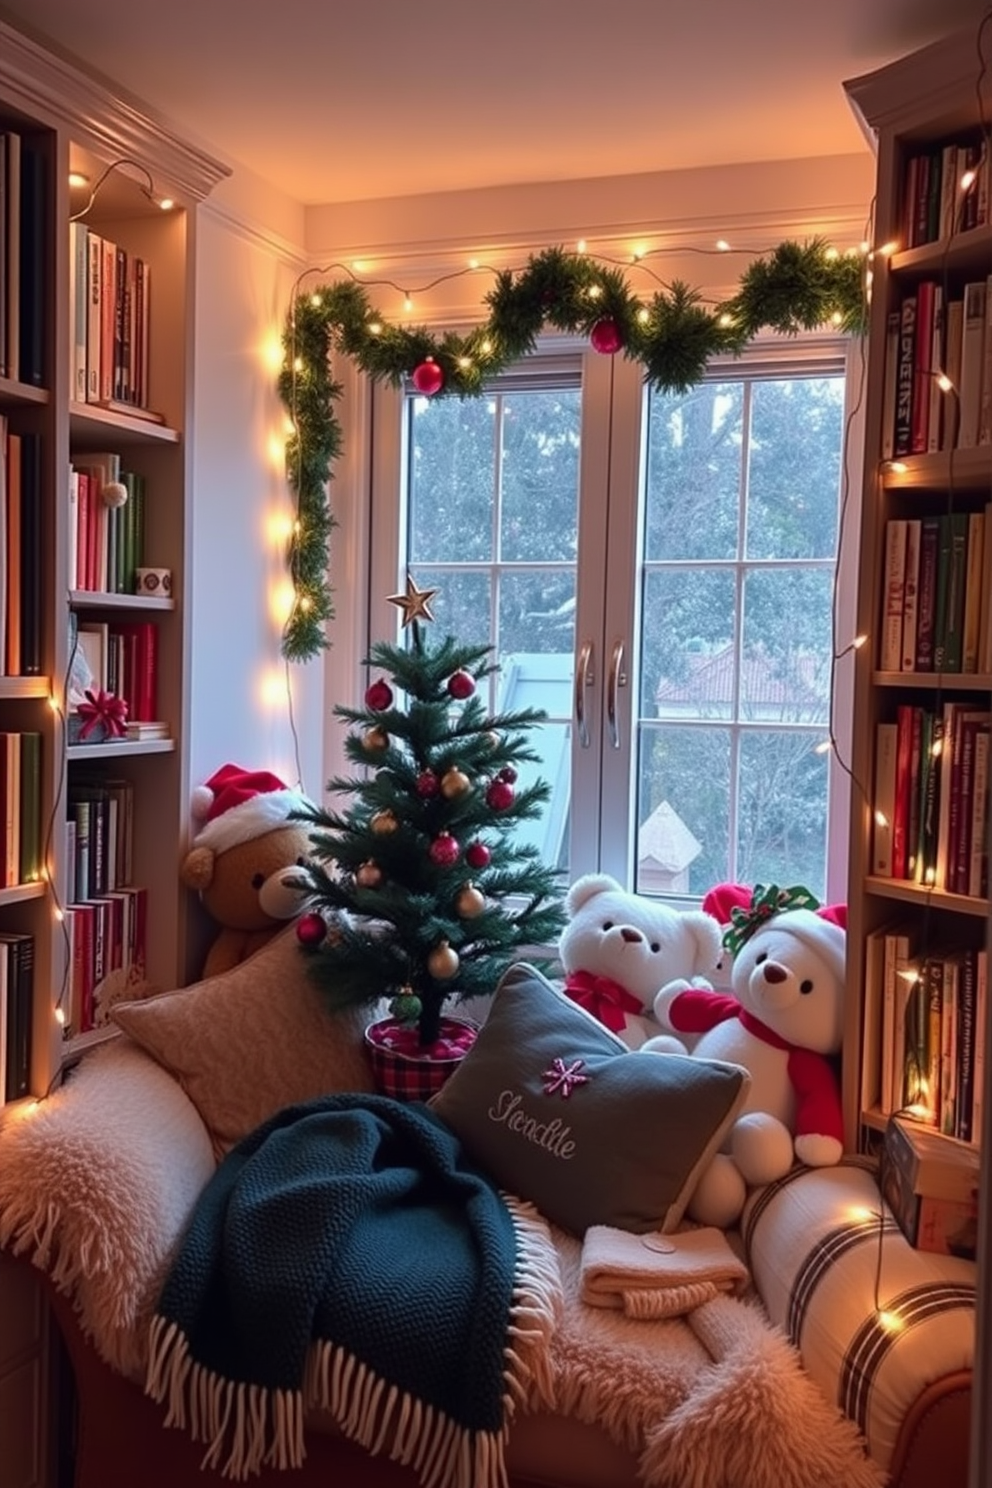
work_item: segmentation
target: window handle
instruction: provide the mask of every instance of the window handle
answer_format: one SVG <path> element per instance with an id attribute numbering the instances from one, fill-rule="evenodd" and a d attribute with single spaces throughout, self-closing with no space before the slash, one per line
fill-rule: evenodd
<path id="1" fill-rule="evenodd" d="M 619 749 L 621 744 L 618 716 L 618 690 L 627 685 L 627 675 L 624 669 L 624 645 L 622 641 L 616 641 L 613 650 L 608 684 L 607 701 L 607 712 L 610 731 L 611 744 L 614 749 Z"/>
<path id="2" fill-rule="evenodd" d="M 594 686 L 593 653 L 593 643 L 586 640 L 581 649 L 575 675 L 574 690 L 574 710 L 580 746 L 588 749 L 590 741 L 588 725 L 586 715 L 584 689 Z"/>

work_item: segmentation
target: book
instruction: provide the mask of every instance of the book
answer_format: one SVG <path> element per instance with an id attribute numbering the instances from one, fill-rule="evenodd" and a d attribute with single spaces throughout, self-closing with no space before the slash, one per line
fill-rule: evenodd
<path id="1" fill-rule="evenodd" d="M 977 898 L 987 898 L 989 885 L 988 870 L 990 746 L 990 727 L 978 725 L 975 732 L 972 783 L 971 818 L 969 833 L 969 867 L 966 894 Z"/>
<path id="2" fill-rule="evenodd" d="M 977 422 L 976 445 L 987 446 L 992 443 L 992 272 L 986 282 L 986 293 L 985 306 L 986 316 L 983 345 L 982 371 Z"/>
<path id="3" fill-rule="evenodd" d="M 894 452 L 898 370 L 899 366 L 899 338 L 901 317 L 899 310 L 893 310 L 888 313 L 887 321 L 883 399 L 883 427 L 881 445 L 881 458 L 885 460 L 892 459 Z"/>
<path id="4" fill-rule="evenodd" d="M 982 597 L 985 511 L 981 510 L 968 513 L 967 526 L 963 605 L 961 671 L 967 673 L 975 673 L 978 669 L 979 640 Z"/>
<path id="5" fill-rule="evenodd" d="M 981 947 L 976 954 L 975 1035 L 974 1079 L 971 1126 L 971 1143 L 977 1145 L 983 1140 L 983 1120 L 985 1081 L 988 987 L 988 955 L 986 947 Z"/>
<path id="6" fill-rule="evenodd" d="M 938 516 L 929 516 L 921 519 L 919 566 L 917 593 L 917 619 L 915 665 L 915 671 L 930 671 L 934 669 L 935 617 L 936 611 L 940 540 L 940 520 Z"/>
<path id="7" fill-rule="evenodd" d="M 964 287 L 961 362 L 959 389 L 959 422 L 957 447 L 962 449 L 976 447 L 978 434 L 986 318 L 987 284 L 985 280 L 968 282 Z"/>
<path id="8" fill-rule="evenodd" d="M 906 519 L 903 595 L 902 632 L 900 668 L 904 671 L 911 672 L 915 670 L 917 647 L 920 551 L 922 524 L 920 518 Z"/>
<path id="9" fill-rule="evenodd" d="M 22 883 L 36 882 L 40 878 L 43 866 L 41 795 L 42 784 L 41 775 L 42 735 L 38 731 L 23 731 L 20 736 L 20 823 L 18 880 Z"/>
<path id="10" fill-rule="evenodd" d="M 72 400 L 81 403 L 86 401 L 87 304 L 88 256 L 88 230 L 85 222 L 77 221 L 69 223 L 70 241 L 70 293 L 69 300 L 70 322 L 70 373 L 69 378 L 70 396 Z"/>
<path id="11" fill-rule="evenodd" d="M 21 735 L 15 732 L 0 733 L 0 799 L 3 811 L 3 850 L 2 883 L 4 887 L 13 887 L 19 883 L 20 863 L 20 819 Z"/>
<path id="12" fill-rule="evenodd" d="M 889 1114 L 892 1083 L 891 1072 L 886 1073 L 885 1044 L 885 981 L 884 977 L 885 931 L 880 929 L 868 933 L 865 940 L 864 1008 L 861 1075 L 861 1106 L 864 1111 L 879 1110 L 883 1114 Z"/>
<path id="13" fill-rule="evenodd" d="M 908 293 L 902 300 L 900 311 L 899 347 L 896 380 L 896 395 L 893 442 L 893 454 L 898 457 L 909 454 L 912 446 L 913 421 L 913 403 L 916 335 L 916 296 Z M 981 309 L 984 321 L 984 301 Z M 976 407 L 976 434 L 977 430 L 977 411 Z"/>
<path id="14" fill-rule="evenodd" d="M 925 279 L 918 284 L 916 292 L 916 324 L 914 340 L 913 382 L 909 452 L 915 454 L 925 453 L 928 449 L 930 434 L 931 381 L 936 305 L 936 285 L 934 281 Z"/>
<path id="15" fill-rule="evenodd" d="M 33 1038 L 34 972 L 34 939 L 29 933 L 1 932 L 0 943 L 5 953 L 7 964 L 7 1027 L 6 1100 L 22 1098 L 31 1092 L 31 1058 Z"/>
<path id="16" fill-rule="evenodd" d="M 894 926 L 884 931 L 883 974 L 883 1024 L 882 1047 L 883 1071 L 882 1106 L 883 1114 L 901 1109 L 906 1103 L 904 1097 L 904 1052 L 906 1041 L 907 1005 L 914 992 L 918 978 L 914 969 L 915 940 L 908 927 Z"/>
<path id="17" fill-rule="evenodd" d="M 87 348 L 86 355 L 87 377 L 86 393 L 87 401 L 98 402 L 102 396 L 101 341 L 102 319 L 102 240 L 96 232 L 89 230 L 87 236 L 88 257 L 87 328 Z"/>
<path id="18" fill-rule="evenodd" d="M 876 727 L 875 783 L 872 867 L 872 873 L 884 877 L 893 877 L 893 826 L 895 814 L 896 770 L 899 731 L 897 723 L 880 722 Z"/>
<path id="19" fill-rule="evenodd" d="M 967 950 L 949 959 L 955 973 L 957 1027 L 956 1032 L 955 1065 L 957 1084 L 957 1097 L 952 1134 L 966 1142 L 971 1141 L 974 1092 L 975 1029 L 977 987 L 977 951 Z"/>
<path id="20" fill-rule="evenodd" d="M 8 1005 L 7 974 L 7 958 L 5 948 L 0 948 L 0 1107 L 7 1101 L 7 1061 L 9 1012 Z M 0 282 L 0 295 L 2 295 L 2 282 Z M 2 139 L 0 139 L 0 149 L 2 149 Z"/>
<path id="21" fill-rule="evenodd" d="M 93 996 L 95 984 L 94 967 L 94 932 L 95 906 L 87 901 L 71 902 L 65 911 L 73 920 L 73 957 L 71 973 L 70 1022 L 74 1034 L 88 1032 L 94 1025 L 94 1009 Z"/>
<path id="22" fill-rule="evenodd" d="M 45 276 L 47 260 L 46 230 L 47 214 L 47 156 L 44 148 L 30 132 L 22 138 L 21 164 L 20 242 L 19 375 L 21 381 L 39 387 L 45 382 L 45 354 L 47 331 L 47 297 Z"/>
<path id="23" fill-rule="evenodd" d="M 8 430 L 6 457 L 7 482 L 6 487 L 6 556 L 5 671 L 8 676 L 19 676 L 21 671 L 21 630 L 22 608 L 21 588 L 22 524 L 22 435 Z"/>
<path id="24" fill-rule="evenodd" d="M 960 386 L 961 357 L 963 326 L 963 300 L 951 299 L 945 307 L 945 321 L 946 337 L 943 369 L 956 394 L 945 407 L 942 419 L 940 449 L 945 450 L 956 448 L 958 435 L 958 397 Z"/>
<path id="25" fill-rule="evenodd" d="M 906 550 L 906 523 L 904 519 L 892 518 L 887 521 L 885 531 L 884 570 L 879 667 L 881 671 L 900 671 L 902 658 L 903 593 L 904 589 Z"/>
<path id="26" fill-rule="evenodd" d="M 914 727 L 913 705 L 901 704 L 897 706 L 895 775 L 890 845 L 892 878 L 904 879 L 908 876 L 910 847 L 909 836 L 912 757 L 912 747 Z"/>
<path id="27" fill-rule="evenodd" d="M 26 432 L 21 435 L 22 476 L 21 480 L 20 569 L 20 673 L 24 676 L 40 676 L 42 669 L 42 616 L 44 547 L 41 437 L 36 433 Z"/>
<path id="28" fill-rule="evenodd" d="M 12 380 L 20 380 L 20 321 L 21 241 L 20 219 L 22 142 L 20 134 L 9 129 L 3 137 L 5 148 L 6 214 L 5 223 L 0 223 L 0 231 L 4 231 L 6 280 L 2 288 L 6 312 L 5 375 Z"/>

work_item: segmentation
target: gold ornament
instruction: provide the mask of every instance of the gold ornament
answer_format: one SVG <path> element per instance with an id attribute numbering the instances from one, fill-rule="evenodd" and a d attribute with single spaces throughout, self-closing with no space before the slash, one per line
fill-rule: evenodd
<path id="1" fill-rule="evenodd" d="M 363 748 L 370 753 L 378 753 L 383 751 L 388 747 L 389 737 L 385 730 L 375 726 L 368 729 L 362 738 Z"/>
<path id="2" fill-rule="evenodd" d="M 437 594 L 437 589 L 420 590 L 408 574 L 406 581 L 406 593 L 388 596 L 388 602 L 396 605 L 403 610 L 403 628 L 419 619 L 433 622 L 434 616 L 430 608 L 430 601 Z"/>
<path id="3" fill-rule="evenodd" d="M 368 860 L 359 866 L 355 874 L 356 882 L 360 887 L 376 887 L 382 882 L 383 874 L 381 868 L 372 860 Z"/>
<path id="4" fill-rule="evenodd" d="M 448 980 L 456 975 L 460 965 L 460 959 L 457 953 L 446 940 L 442 940 L 429 955 L 427 961 L 427 966 L 431 976 L 438 980 Z"/>
<path id="5" fill-rule="evenodd" d="M 470 882 L 461 889 L 456 899 L 456 908 L 459 915 L 464 918 L 473 918 L 482 913 L 485 907 L 485 896 Z"/>
<path id="6" fill-rule="evenodd" d="M 371 817 L 369 825 L 373 833 L 381 835 L 394 832 L 398 826 L 398 822 L 392 811 L 387 809 L 377 812 Z"/>
<path id="7" fill-rule="evenodd" d="M 440 787 L 443 795 L 450 800 L 465 793 L 471 787 L 471 780 L 464 772 L 455 767 L 448 770 L 441 779 Z"/>

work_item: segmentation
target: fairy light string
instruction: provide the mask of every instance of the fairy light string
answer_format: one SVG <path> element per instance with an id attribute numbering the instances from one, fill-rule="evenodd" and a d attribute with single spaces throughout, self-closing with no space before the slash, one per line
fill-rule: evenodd
<path id="1" fill-rule="evenodd" d="M 335 406 L 343 391 L 332 372 L 332 356 L 347 356 L 370 380 L 400 386 L 409 378 L 423 395 L 479 396 L 492 378 L 533 350 L 544 330 L 586 335 L 603 354 L 621 353 L 642 365 L 647 382 L 660 391 L 683 392 L 702 380 L 711 357 L 738 354 L 764 329 L 790 336 L 827 327 L 848 334 L 864 334 L 864 250 L 841 253 L 819 237 L 803 242 L 787 241 L 752 260 L 741 275 L 736 295 L 713 306 L 681 279 L 664 284 L 645 261 L 654 255 L 638 251 L 631 266 L 555 246 L 530 257 L 522 270 L 485 268 L 495 281 L 483 299 L 489 315 L 466 332 L 433 332 L 424 326 L 391 324 L 370 301 L 368 286 L 342 265 L 331 265 L 345 276 L 304 289 L 302 280 L 331 270 L 310 270 L 297 281 L 283 333 L 283 361 L 277 389 L 289 417 L 285 469 L 297 511 L 286 553 L 293 595 L 281 639 L 281 653 L 287 662 L 308 662 L 327 647 L 326 623 L 335 615 L 328 577 L 329 544 L 335 524 L 328 490 L 343 443 Z M 646 299 L 635 293 L 627 278 L 631 267 L 659 285 Z M 435 279 L 419 293 L 481 268 L 475 264 Z M 402 295 L 412 307 L 412 292 L 390 280 L 381 280 Z M 708 252 L 731 252 L 723 242 L 717 248 Z"/>

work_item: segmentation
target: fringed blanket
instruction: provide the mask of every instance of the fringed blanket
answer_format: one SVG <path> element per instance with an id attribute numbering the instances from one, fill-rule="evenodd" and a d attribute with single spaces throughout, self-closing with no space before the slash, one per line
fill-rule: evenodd
<path id="1" fill-rule="evenodd" d="M 332 1096 L 286 1109 L 255 1131 L 228 1155 L 202 1195 L 159 1300 L 152 1328 L 147 1392 L 168 1406 L 168 1423 L 185 1427 L 208 1447 L 204 1463 L 242 1479 L 269 1462 L 289 1468 L 304 1460 L 304 1415 L 312 1405 L 327 1409 L 347 1436 L 414 1468 L 425 1488 L 497 1488 L 505 1482 L 503 1449 L 514 1404 L 549 1395 L 547 1341 L 553 1326 L 558 1280 L 543 1221 L 527 1206 L 508 1200 L 466 1158 L 457 1139 L 427 1108 L 373 1096 Z"/>

